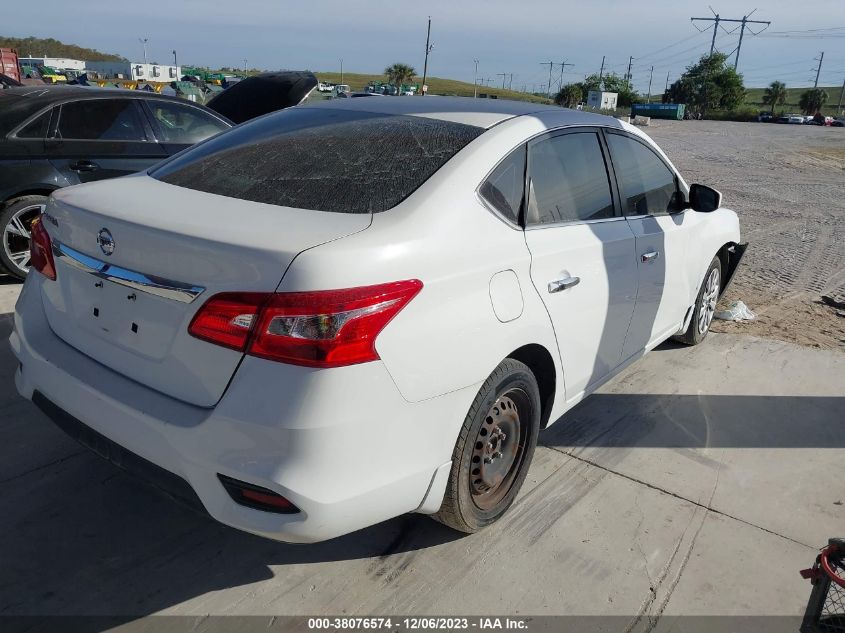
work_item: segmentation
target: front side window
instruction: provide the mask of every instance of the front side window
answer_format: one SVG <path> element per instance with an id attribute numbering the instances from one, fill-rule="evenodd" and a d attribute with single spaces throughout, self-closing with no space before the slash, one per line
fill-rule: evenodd
<path id="1" fill-rule="evenodd" d="M 212 116 L 198 109 L 176 103 L 161 101 L 151 100 L 147 102 L 157 124 L 159 132 L 159 140 L 166 143 L 185 144 L 194 144 L 228 128 L 226 124 Z"/>
<path id="2" fill-rule="evenodd" d="M 518 223 L 523 200 L 525 173 L 525 146 L 521 146 L 506 157 L 494 170 L 478 191 L 485 200 L 508 220 L 514 223 Z"/>
<path id="3" fill-rule="evenodd" d="M 483 132 L 483 128 L 424 117 L 386 115 L 361 111 L 302 107 L 288 109 L 244 123 L 181 154 L 150 172 L 151 176 L 169 184 L 233 198 L 295 208 L 344 213 L 373 213 L 390 209 L 410 195 L 461 149 Z"/>
<path id="4" fill-rule="evenodd" d="M 593 220 L 613 217 L 614 210 L 609 180 L 603 154 L 597 133 L 586 132 L 570 133 L 542 140 L 529 146 L 529 166 L 530 188 L 526 224 L 531 225 Z"/>
<path id="5" fill-rule="evenodd" d="M 622 190 L 623 209 L 627 215 L 645 215 L 665 213 L 674 210 L 677 184 L 675 175 L 656 154 L 642 143 L 628 137 L 617 134 L 608 134 L 607 138 L 613 160 L 614 167 Z"/>
<path id="6" fill-rule="evenodd" d="M 60 110 L 56 136 L 66 140 L 134 141 L 145 141 L 146 137 L 137 107 L 132 99 L 95 99 L 63 104 Z"/>

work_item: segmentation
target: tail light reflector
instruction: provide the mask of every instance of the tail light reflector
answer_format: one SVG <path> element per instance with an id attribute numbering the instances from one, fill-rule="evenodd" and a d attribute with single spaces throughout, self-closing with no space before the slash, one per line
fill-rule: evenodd
<path id="1" fill-rule="evenodd" d="M 300 509 L 287 499 L 279 494 L 268 489 L 235 479 L 218 473 L 218 478 L 232 499 L 238 504 L 263 511 L 284 514 L 292 514 L 299 513 Z"/>
<path id="2" fill-rule="evenodd" d="M 196 337 L 259 357 L 286 363 L 315 367 L 336 367 L 372 361 L 379 358 L 375 348 L 376 336 L 421 289 L 423 285 L 418 279 L 369 286 L 338 290 L 283 293 L 225 293 L 213 296 L 197 313 L 189 327 L 189 332 Z"/>
<path id="3" fill-rule="evenodd" d="M 30 267 L 36 270 L 51 280 L 56 280 L 56 272 L 52 249 L 52 243 L 49 235 L 44 227 L 40 216 L 33 221 L 30 230 L 31 235 L 30 244 Z"/>

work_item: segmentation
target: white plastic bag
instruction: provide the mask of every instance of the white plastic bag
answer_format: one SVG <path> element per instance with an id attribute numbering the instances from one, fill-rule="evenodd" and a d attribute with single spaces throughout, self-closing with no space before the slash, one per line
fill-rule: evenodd
<path id="1" fill-rule="evenodd" d="M 720 311 L 716 312 L 714 316 L 718 319 L 732 321 L 748 321 L 755 320 L 757 315 L 745 304 L 741 300 L 731 303 L 728 310 Z"/>

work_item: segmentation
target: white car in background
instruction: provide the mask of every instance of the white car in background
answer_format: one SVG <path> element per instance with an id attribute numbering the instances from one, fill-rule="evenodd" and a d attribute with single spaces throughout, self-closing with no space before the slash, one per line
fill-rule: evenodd
<path id="1" fill-rule="evenodd" d="M 721 207 L 721 194 L 703 185 L 688 186 L 662 151 L 635 127 L 606 116 L 518 102 L 431 97 L 405 100 L 350 99 L 300 106 L 248 122 L 185 151 L 144 174 L 57 191 L 33 231 L 32 267 L 16 307 L 11 346 L 19 362 L 16 387 L 78 441 L 231 526 L 278 540 L 308 542 L 328 539 L 409 512 L 426 513 L 462 532 L 474 532 L 495 521 L 509 508 L 526 475 L 540 431 L 617 373 L 670 336 L 693 345 L 706 338 L 717 302 L 745 250 L 736 213 Z"/>

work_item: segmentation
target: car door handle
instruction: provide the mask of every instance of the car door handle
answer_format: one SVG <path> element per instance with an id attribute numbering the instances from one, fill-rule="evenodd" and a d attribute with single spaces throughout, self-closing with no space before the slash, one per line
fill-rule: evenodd
<path id="1" fill-rule="evenodd" d="M 70 164 L 70 169 L 74 171 L 83 172 L 91 172 L 95 171 L 99 169 L 99 165 L 93 161 L 87 160 L 80 160 Z"/>
<path id="2" fill-rule="evenodd" d="M 651 262 L 659 258 L 660 253 L 657 251 L 652 251 L 642 255 L 641 258 L 642 262 Z"/>
<path id="3" fill-rule="evenodd" d="M 580 283 L 580 277 L 567 277 L 567 278 L 555 280 L 548 284 L 548 293 L 556 293 L 575 286 Z"/>

